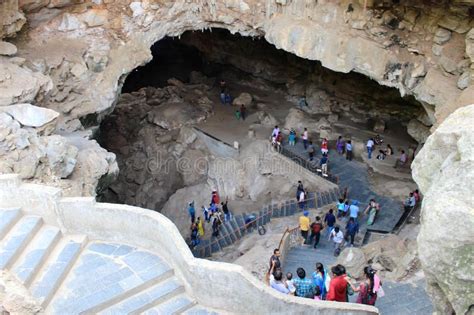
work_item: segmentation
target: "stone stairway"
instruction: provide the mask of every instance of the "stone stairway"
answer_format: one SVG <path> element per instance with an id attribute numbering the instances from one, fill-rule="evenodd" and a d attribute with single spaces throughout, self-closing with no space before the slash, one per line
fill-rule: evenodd
<path id="1" fill-rule="evenodd" d="M 214 312 L 196 304 L 195 300 L 186 293 L 184 285 L 165 261 L 150 252 L 126 245 L 107 242 L 89 241 L 87 236 L 63 234 L 59 227 L 45 224 L 41 216 L 33 215 L 25 215 L 18 207 L 9 209 L 0 209 L 0 269 L 9 271 L 23 285 L 29 290 L 31 294 L 43 307 L 46 314 L 75 314 L 82 313 L 115 314 L 141 313 L 148 314 L 173 314 L 177 313 L 196 314 L 213 314 Z"/>
<path id="2" fill-rule="evenodd" d="M 219 237 L 212 237 L 209 239 L 201 240 L 201 243 L 192 250 L 195 257 L 203 258 L 211 256 L 212 254 L 221 250 L 225 247 L 229 246 L 246 235 L 255 231 L 257 225 L 265 225 L 270 222 L 272 218 L 282 217 L 294 215 L 301 210 L 295 200 L 289 200 L 278 205 L 277 204 L 269 205 L 258 211 L 236 215 L 232 215 L 230 220 L 222 224 Z M 341 194 L 338 188 L 322 192 L 309 192 L 306 204 L 306 208 L 313 209 L 322 207 L 329 204 L 335 204 Z M 256 217 L 255 224 L 246 227 L 245 218 L 249 215 Z"/>
<path id="3" fill-rule="evenodd" d="M 385 293 L 385 297 L 377 299 L 376 306 L 382 314 L 389 314 L 409 315 L 413 314 L 422 315 L 431 315 L 433 311 L 432 303 L 425 290 L 426 285 L 423 279 L 415 281 L 414 283 L 402 283 L 390 281 L 386 281 L 382 279 Z M 283 265 L 283 273 L 292 272 L 294 277 L 296 277 L 296 270 L 299 266 L 305 269 L 307 277 L 311 278 L 312 274 L 315 269 L 315 263 L 320 262 L 329 272 L 331 267 L 335 264 L 337 259 L 333 254 L 333 246 L 326 238 L 322 237 L 316 249 L 308 245 L 304 245 L 292 247 L 287 253 Z M 350 302 L 356 303 L 356 294 L 349 298 Z"/>
<path id="4" fill-rule="evenodd" d="M 367 227 L 366 220 L 366 216 L 359 217 L 360 229 L 359 237 L 357 243 L 362 244 L 366 231 L 374 231 L 382 233 L 389 233 L 393 231 L 399 222 L 403 215 L 403 211 L 401 203 L 389 197 L 375 193 L 371 188 L 368 177 L 368 168 L 366 164 L 353 160 L 348 162 L 343 155 L 337 154 L 334 150 L 330 150 L 329 155 L 329 172 L 334 176 L 338 178 L 338 184 L 341 189 L 348 188 L 348 198 L 352 200 L 359 200 L 361 213 L 368 204 L 370 199 L 373 198 L 381 205 L 381 210 L 373 225 Z M 301 142 L 294 146 L 284 145 L 284 148 L 299 157 L 306 160 L 306 163 L 316 166 L 319 162 L 321 155 L 319 147 L 315 144 L 316 152 L 314 161 L 309 161 L 308 155 Z"/>

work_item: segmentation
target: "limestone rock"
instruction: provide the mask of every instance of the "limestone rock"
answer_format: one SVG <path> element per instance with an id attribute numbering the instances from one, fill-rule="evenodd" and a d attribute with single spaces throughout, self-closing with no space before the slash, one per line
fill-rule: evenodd
<path id="1" fill-rule="evenodd" d="M 6 0 L 1 2 L 0 3 L 0 39 L 6 37 L 14 37 L 18 31 L 20 31 L 26 21 L 24 14 L 18 9 L 18 1 Z"/>
<path id="2" fill-rule="evenodd" d="M 16 46 L 8 42 L 2 41 L 0 41 L 0 55 L 11 56 L 16 54 L 17 53 L 17 49 Z"/>
<path id="3" fill-rule="evenodd" d="M 57 135 L 46 137 L 42 139 L 46 143 L 45 148 L 45 156 L 42 162 L 48 165 L 52 171 L 54 175 L 60 178 L 67 178 L 72 172 L 76 164 L 76 159 L 78 152 L 77 148 L 68 144 L 66 140 L 62 137 Z"/>
<path id="4" fill-rule="evenodd" d="M 41 127 L 49 123 L 58 117 L 60 115 L 56 111 L 46 108 L 44 108 L 25 103 L 21 104 L 17 104 L 3 107 L 0 107 L 0 111 L 4 111 L 12 116 L 16 120 L 24 126 L 31 127 Z"/>
<path id="5" fill-rule="evenodd" d="M 341 253 L 337 259 L 336 264 L 341 264 L 346 267 L 346 272 L 350 274 L 353 278 L 359 279 L 363 278 L 363 270 L 366 265 L 367 267 L 367 261 L 364 253 L 361 249 L 353 247 L 346 247 Z"/>
<path id="6" fill-rule="evenodd" d="M 474 289 L 473 284 L 474 266 L 472 262 L 474 258 L 474 211 L 474 199 L 465 197 L 474 195 L 474 166 L 473 151 L 474 135 L 472 128 L 474 117 L 474 105 L 469 105 L 458 109 L 446 118 L 428 139 L 417 155 L 412 165 L 413 176 L 423 194 L 421 231 L 418 236 L 418 244 L 419 256 L 427 279 L 429 292 L 439 313 L 450 313 L 463 314 L 468 312 L 474 299 Z M 455 215 L 446 209 L 455 209 Z"/>
<path id="7" fill-rule="evenodd" d="M 45 76 L 40 73 L 34 72 L 26 68 L 10 63 L 4 63 L 0 62 L 0 106 L 8 105 L 16 103 L 31 102 L 36 98 L 38 92 L 43 91 L 47 92 L 52 89 L 52 83 L 50 78 Z"/>
<path id="8" fill-rule="evenodd" d="M 436 56 L 440 56 L 442 52 L 443 48 L 441 45 L 435 44 L 432 47 L 432 53 Z"/>
<path id="9" fill-rule="evenodd" d="M 95 27 L 103 25 L 107 22 L 108 15 L 108 11 L 103 9 L 91 9 L 82 14 L 81 13 L 80 20 L 83 22 L 89 27 Z"/>
<path id="10" fill-rule="evenodd" d="M 416 119 L 411 119 L 413 120 L 410 120 L 407 126 L 407 131 L 409 135 L 419 143 L 421 144 L 425 143 L 426 140 L 430 134 L 430 128 L 426 126 Z"/>
<path id="11" fill-rule="evenodd" d="M 457 70 L 457 63 L 452 59 L 448 57 L 444 56 L 442 56 L 439 61 L 442 68 L 447 72 L 453 74 L 455 74 Z"/>
<path id="12" fill-rule="evenodd" d="M 243 92 L 238 97 L 233 100 L 233 105 L 238 106 L 245 105 L 243 106 L 249 107 L 252 103 L 252 97 L 249 93 Z"/>
<path id="13" fill-rule="evenodd" d="M 448 41 L 451 37 L 451 33 L 449 30 L 442 28 L 438 28 L 438 29 L 435 34 L 434 37 L 433 41 L 437 44 L 442 45 Z"/>
<path id="14" fill-rule="evenodd" d="M 375 122 L 373 129 L 373 131 L 378 132 L 376 133 L 381 133 L 385 131 L 386 125 L 385 121 L 381 119 L 377 119 Z"/>
<path id="15" fill-rule="evenodd" d="M 190 128 L 185 126 L 186 127 L 182 127 L 178 136 L 177 142 L 180 143 L 187 145 L 189 145 L 193 143 L 197 138 L 197 136 L 195 132 Z"/>
<path id="16" fill-rule="evenodd" d="M 276 118 L 272 115 L 267 112 L 263 111 L 256 112 L 258 121 L 263 125 L 268 126 L 273 126 L 278 125 L 278 122 Z"/>
<path id="17" fill-rule="evenodd" d="M 458 88 L 462 90 L 466 89 L 469 85 L 470 84 L 471 74 L 469 70 L 468 70 L 461 74 L 457 82 L 457 84 Z"/>
<path id="18" fill-rule="evenodd" d="M 19 7 L 25 12 L 35 11 L 40 9 L 41 8 L 46 6 L 49 4 L 50 0 L 19 0 Z"/>

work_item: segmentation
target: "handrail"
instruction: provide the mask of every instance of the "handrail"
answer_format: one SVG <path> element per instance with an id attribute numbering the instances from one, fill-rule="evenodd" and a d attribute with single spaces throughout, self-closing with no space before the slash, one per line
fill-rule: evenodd
<path id="1" fill-rule="evenodd" d="M 250 226 L 257 223 L 257 221 L 269 215 L 273 210 L 273 209 L 270 204 L 270 208 L 261 215 L 258 215 L 252 220 L 247 223 L 242 227 L 240 227 L 230 230 L 230 232 L 235 234 L 237 232 L 243 230 L 241 229 L 246 229 Z M 223 240 L 227 237 L 230 237 L 227 235 L 223 236 L 221 236 L 217 238 L 215 238 L 205 245 L 200 246 L 199 244 L 193 248 L 196 249 L 210 247 L 212 248 L 213 245 L 218 243 Z M 303 202 L 307 202 L 316 198 L 316 196 L 312 198 L 305 198 Z M 290 230 L 291 233 L 293 230 L 299 228 L 297 227 Z M 300 201 L 295 202 L 299 204 Z M 258 225 L 257 228 L 258 230 Z M 281 240 L 280 243 L 281 245 Z"/>
<path id="2" fill-rule="evenodd" d="M 294 232 L 294 231 L 299 229 L 299 226 L 295 227 L 291 229 L 288 226 L 285 230 L 281 238 L 278 246 L 278 250 L 280 251 L 281 247 L 285 237 L 286 237 L 287 234 L 290 234 Z"/>

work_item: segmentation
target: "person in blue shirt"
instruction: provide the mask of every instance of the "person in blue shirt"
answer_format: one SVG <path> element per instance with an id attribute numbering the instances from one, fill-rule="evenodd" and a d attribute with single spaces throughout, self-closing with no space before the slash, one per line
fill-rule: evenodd
<path id="1" fill-rule="evenodd" d="M 347 234 L 350 238 L 350 245 L 353 246 L 354 244 L 355 235 L 359 232 L 359 225 L 357 221 L 356 222 L 354 218 L 350 218 L 346 226 L 346 232 Z"/>
<path id="2" fill-rule="evenodd" d="M 195 221 L 195 212 L 194 201 L 192 201 L 191 203 L 190 201 L 188 208 L 188 212 L 191 218 L 191 223 L 194 223 Z"/>
<path id="3" fill-rule="evenodd" d="M 352 153 L 353 148 L 352 145 L 351 140 L 348 140 L 346 143 L 346 159 L 350 161 L 352 160 L 353 156 L 353 151 Z"/>
<path id="4" fill-rule="evenodd" d="M 327 283 L 329 283 L 328 278 L 329 276 L 322 263 L 318 262 L 317 264 L 316 262 L 316 269 L 313 273 L 312 276 L 313 284 L 320 289 L 320 296 L 321 300 L 325 300 L 327 292 L 326 282 Z"/>
<path id="5" fill-rule="evenodd" d="M 341 197 L 336 204 L 338 212 L 337 215 L 338 218 L 343 217 L 346 215 L 347 208 L 346 210 L 345 205 L 345 204 L 343 199 Z"/>

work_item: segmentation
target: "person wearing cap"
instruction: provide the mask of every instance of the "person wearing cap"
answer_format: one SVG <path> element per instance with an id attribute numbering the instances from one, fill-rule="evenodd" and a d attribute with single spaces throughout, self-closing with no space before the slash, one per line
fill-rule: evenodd
<path id="1" fill-rule="evenodd" d="M 194 201 L 193 201 L 189 203 L 188 208 L 188 212 L 191 218 L 191 223 L 194 223 L 195 221 L 195 214 Z"/>
<path id="2" fill-rule="evenodd" d="M 301 217 L 300 215 L 299 221 L 299 225 L 301 233 L 302 238 L 303 236 L 304 242 L 305 244 L 306 242 L 308 237 L 308 233 L 310 228 L 310 224 L 309 213 L 306 209 Z"/>

